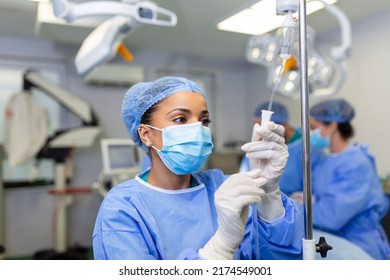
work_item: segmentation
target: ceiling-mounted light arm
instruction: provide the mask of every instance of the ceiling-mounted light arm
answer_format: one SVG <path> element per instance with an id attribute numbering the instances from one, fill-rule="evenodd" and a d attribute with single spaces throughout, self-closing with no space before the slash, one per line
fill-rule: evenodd
<path id="1" fill-rule="evenodd" d="M 122 16 L 114 16 L 101 24 L 91 32 L 83 42 L 76 56 L 75 61 L 76 70 L 80 75 L 85 76 L 97 67 L 109 61 L 124 45 L 122 42 L 124 38 L 137 29 L 141 24 L 134 19 Z"/>
<path id="2" fill-rule="evenodd" d="M 52 0 L 53 10 L 56 17 L 63 18 L 68 22 L 72 22 L 75 20 L 86 17 L 95 16 L 117 16 L 119 15 L 133 18 L 141 23 L 165 26 L 175 26 L 177 23 L 177 18 L 176 14 L 169 10 L 160 7 L 150 1 L 141 1 L 133 4 L 109 1 L 93 1 L 85 3 L 75 4 L 77 3 L 71 3 L 67 0 Z M 159 19 L 159 15 L 168 18 L 165 20 Z"/>
<path id="3" fill-rule="evenodd" d="M 82 18 L 93 16 L 112 16 L 96 28 L 84 41 L 75 59 L 76 69 L 79 74 L 85 76 L 93 70 L 112 59 L 118 51 L 128 61 L 132 61 L 132 55 L 121 41 L 127 36 L 142 24 L 149 24 L 163 26 L 174 26 L 178 23 L 176 14 L 166 9 L 160 7 L 151 1 L 137 1 L 129 0 L 121 2 L 109 1 L 93 1 L 79 4 L 71 3 L 67 0 L 52 0 L 53 11 L 56 17 L 62 18 L 69 22 Z"/>
<path id="4" fill-rule="evenodd" d="M 346 59 L 350 55 L 351 45 L 352 40 L 351 37 L 351 25 L 349 20 L 345 13 L 341 9 L 334 5 L 329 4 L 321 0 L 316 0 L 321 2 L 325 5 L 325 9 L 334 16 L 335 16 L 339 23 L 341 31 L 341 45 L 333 48 L 331 51 L 332 57 L 337 61 L 341 61 Z"/>
<path id="5" fill-rule="evenodd" d="M 319 0 L 315 0 L 324 4 L 326 10 L 334 16 L 335 16 L 339 23 L 341 32 L 341 45 L 331 48 L 331 56 L 337 63 L 335 66 L 338 74 L 337 77 L 338 77 L 331 87 L 320 89 L 319 88 L 310 93 L 316 97 L 330 95 L 338 92 L 341 88 L 344 83 L 347 76 L 347 67 L 345 61 L 350 55 L 351 49 L 351 25 L 349 20 L 345 13 L 341 9 L 334 5 L 326 3 L 325 1 Z"/>

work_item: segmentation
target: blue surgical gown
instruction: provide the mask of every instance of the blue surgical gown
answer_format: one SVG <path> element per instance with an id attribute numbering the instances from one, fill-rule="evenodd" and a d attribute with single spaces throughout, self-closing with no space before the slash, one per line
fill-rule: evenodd
<path id="1" fill-rule="evenodd" d="M 381 225 L 381 220 L 387 212 L 389 207 L 389 202 L 387 197 L 383 191 L 376 171 L 375 160 L 369 152 L 366 146 L 357 144 L 349 147 L 340 153 L 329 155 L 315 166 L 312 173 L 312 188 L 315 199 L 312 209 L 313 226 L 349 240 L 359 246 L 375 259 L 387 259 L 390 255 L 390 250 L 388 241 L 385 232 Z"/>
<path id="2" fill-rule="evenodd" d="M 214 199 L 215 192 L 227 177 L 219 168 L 192 174 L 198 184 L 192 188 L 181 190 L 170 190 L 158 188 L 146 182 L 140 178 L 141 174 L 135 178 L 120 184 L 111 189 L 105 197 L 98 212 L 93 234 L 93 251 L 95 259 L 137 259 L 141 260 L 152 259 L 164 260 L 175 259 L 199 259 L 198 250 L 204 246 L 217 230 L 217 220 Z M 255 206 L 251 206 L 243 240 L 233 259 L 302 259 L 301 251 L 304 234 L 303 218 L 296 204 L 282 193 L 282 199 L 286 212 L 284 217 L 272 223 L 265 222 L 259 219 Z"/>

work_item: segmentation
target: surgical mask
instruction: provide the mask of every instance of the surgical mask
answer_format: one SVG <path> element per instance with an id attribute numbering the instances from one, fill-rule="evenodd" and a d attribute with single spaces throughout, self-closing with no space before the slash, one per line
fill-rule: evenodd
<path id="1" fill-rule="evenodd" d="M 330 137 L 323 137 L 320 132 L 321 132 L 321 128 L 318 128 L 310 132 L 310 141 L 312 146 L 317 148 L 322 149 L 328 148 L 330 144 Z"/>
<path id="2" fill-rule="evenodd" d="M 212 151 L 213 147 L 210 128 L 203 126 L 201 122 L 199 122 L 190 124 L 169 126 L 161 129 L 148 125 L 150 128 L 162 131 L 163 148 L 160 150 L 152 146 L 157 152 L 163 162 L 169 170 L 178 175 L 182 175 L 189 174 L 198 170 L 208 158 Z"/>

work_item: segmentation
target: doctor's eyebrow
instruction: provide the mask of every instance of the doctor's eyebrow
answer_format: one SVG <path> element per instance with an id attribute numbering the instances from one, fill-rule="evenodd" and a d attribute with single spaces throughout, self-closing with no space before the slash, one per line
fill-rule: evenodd
<path id="1" fill-rule="evenodd" d="M 175 111 L 179 111 L 184 113 L 191 114 L 191 110 L 183 108 L 176 108 L 166 113 L 166 115 L 168 115 L 173 112 Z M 209 114 L 209 111 L 208 110 L 204 110 L 200 112 L 200 116 L 201 115 Z"/>

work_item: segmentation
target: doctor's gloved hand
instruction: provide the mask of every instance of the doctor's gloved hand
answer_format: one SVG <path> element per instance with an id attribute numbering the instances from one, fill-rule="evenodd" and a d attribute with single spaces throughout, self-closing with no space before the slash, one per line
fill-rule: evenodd
<path id="1" fill-rule="evenodd" d="M 214 197 L 217 214 L 218 224 L 218 229 L 212 238 L 206 243 L 204 247 L 199 250 L 199 254 L 202 259 L 232 259 L 234 254 L 242 241 L 245 232 L 245 228 L 248 217 L 248 205 L 254 203 L 259 203 L 265 191 L 260 187 L 266 183 L 266 179 L 260 176 L 261 170 L 254 170 L 244 173 L 240 173 L 232 175 L 222 184 L 216 192 Z"/>
<path id="2" fill-rule="evenodd" d="M 288 149 L 284 137 L 284 127 L 273 122 L 269 122 L 266 129 L 257 124 L 253 126 L 252 142 L 244 144 L 241 148 L 246 152 L 246 155 L 249 159 L 251 169 L 261 169 L 261 175 L 267 179 L 267 183 L 263 187 L 266 194 L 258 204 L 256 204 L 259 215 L 262 220 L 269 222 L 275 221 L 285 215 L 285 210 L 281 198 L 281 194 L 279 188 L 279 180 L 285 168 L 288 158 Z"/>
<path id="3" fill-rule="evenodd" d="M 263 128 L 258 124 L 256 123 L 253 128 L 252 138 L 252 142 L 247 143 L 242 146 L 241 149 L 246 152 L 246 156 L 249 158 L 251 171 L 253 169 L 259 169 L 263 172 L 261 174 L 268 180 L 264 187 L 265 193 L 273 192 L 279 188 L 279 180 L 285 168 L 288 158 L 288 149 L 284 137 L 284 127 L 273 122 L 268 122 L 267 128 Z"/>

